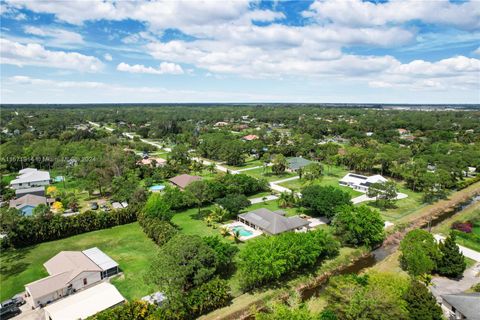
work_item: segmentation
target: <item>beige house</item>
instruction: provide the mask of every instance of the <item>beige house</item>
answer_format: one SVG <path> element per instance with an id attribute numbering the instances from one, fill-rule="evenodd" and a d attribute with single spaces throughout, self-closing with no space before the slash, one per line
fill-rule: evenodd
<path id="1" fill-rule="evenodd" d="M 92 248 L 84 251 L 62 251 L 43 264 L 49 274 L 49 276 L 26 285 L 26 300 L 32 307 L 42 307 L 56 300 L 74 293 L 77 291 L 90 286 L 99 282 L 104 278 L 112 275 L 118 273 L 118 264 L 97 248 Z"/>

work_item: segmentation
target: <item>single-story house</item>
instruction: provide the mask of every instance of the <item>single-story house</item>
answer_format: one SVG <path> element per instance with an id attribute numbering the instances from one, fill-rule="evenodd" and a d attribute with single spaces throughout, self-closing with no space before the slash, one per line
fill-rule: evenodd
<path id="1" fill-rule="evenodd" d="M 33 211 L 38 205 L 43 204 L 47 205 L 49 202 L 46 197 L 32 194 L 26 194 L 19 198 L 14 200 L 10 200 L 10 208 L 14 208 L 21 211 L 24 215 L 29 216 L 33 214 Z"/>
<path id="2" fill-rule="evenodd" d="M 449 319 L 454 320 L 461 319 L 476 320 L 480 320 L 480 293 L 459 293 L 455 294 L 449 294 L 441 296 L 442 300 L 442 308 L 447 315 Z"/>
<path id="3" fill-rule="evenodd" d="M 16 199 L 17 198 L 19 198 L 25 195 L 30 194 L 40 196 L 45 196 L 45 187 L 41 186 L 39 187 L 34 187 L 30 188 L 20 189 L 15 190 Z"/>
<path id="4" fill-rule="evenodd" d="M 125 299 L 115 287 L 115 286 L 107 282 L 102 282 L 78 293 L 51 304 L 44 308 L 45 314 L 45 320 L 70 320 L 85 319 L 99 312 L 119 305 L 125 302 Z"/>
<path id="5" fill-rule="evenodd" d="M 190 184 L 195 181 L 198 181 L 202 179 L 202 178 L 198 176 L 194 176 L 186 174 L 183 174 L 179 175 L 168 180 L 173 184 L 181 189 L 183 189 Z"/>
<path id="6" fill-rule="evenodd" d="M 408 130 L 404 128 L 401 128 L 397 129 L 397 130 L 400 135 L 404 135 L 409 134 L 409 130 Z"/>
<path id="7" fill-rule="evenodd" d="M 380 175 L 367 176 L 351 173 L 347 173 L 338 183 L 343 186 L 347 186 L 359 191 L 363 192 L 367 192 L 370 185 L 374 183 L 384 183 L 389 181 Z"/>
<path id="8" fill-rule="evenodd" d="M 291 172 L 296 172 L 306 166 L 311 163 L 313 163 L 313 161 L 311 161 L 302 157 L 290 157 L 286 159 L 287 163 L 287 170 Z"/>
<path id="9" fill-rule="evenodd" d="M 297 216 L 289 217 L 285 217 L 284 212 L 280 210 L 273 212 L 265 208 L 261 208 L 256 210 L 239 215 L 238 220 L 250 227 L 261 230 L 267 234 L 274 235 L 289 231 L 299 230 L 308 226 L 310 222 Z"/>
<path id="10" fill-rule="evenodd" d="M 33 307 L 43 306 L 77 291 L 90 286 L 99 282 L 103 279 L 111 276 L 119 272 L 119 268 L 117 263 L 96 247 L 81 251 L 62 251 L 43 264 L 49 275 L 49 276 L 25 285 L 26 293 L 26 301 Z"/>
<path id="11" fill-rule="evenodd" d="M 242 136 L 242 140 L 247 141 L 251 141 L 259 139 L 260 138 L 256 135 L 251 134 L 247 135 L 243 137 Z"/>
<path id="12" fill-rule="evenodd" d="M 115 209 L 122 209 L 128 207 L 128 203 L 124 201 L 125 202 L 112 202 L 112 208 Z"/>
<path id="13" fill-rule="evenodd" d="M 214 125 L 215 127 L 219 127 L 228 126 L 229 124 L 228 122 L 220 121 L 218 123 L 217 121 Z"/>
<path id="14" fill-rule="evenodd" d="M 167 162 L 167 160 L 157 157 L 151 157 L 147 158 L 144 158 L 138 161 L 138 164 L 143 165 L 152 165 L 153 161 L 155 161 L 155 166 L 158 167 L 164 166 Z"/>
<path id="15" fill-rule="evenodd" d="M 16 190 L 35 187 L 46 186 L 50 184 L 50 175 L 48 171 L 44 171 L 38 170 L 34 168 L 27 168 L 19 171 L 19 175 L 15 179 L 10 182 L 10 187 Z"/>

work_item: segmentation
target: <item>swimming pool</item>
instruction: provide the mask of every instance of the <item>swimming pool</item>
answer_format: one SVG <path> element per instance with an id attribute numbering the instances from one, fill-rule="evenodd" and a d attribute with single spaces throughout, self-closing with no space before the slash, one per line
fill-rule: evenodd
<path id="1" fill-rule="evenodd" d="M 152 186 L 148 189 L 151 191 L 161 191 L 166 188 L 165 187 L 164 185 L 155 185 L 153 186 Z"/>
<path id="2" fill-rule="evenodd" d="M 236 226 L 232 227 L 232 229 L 233 232 L 237 232 L 238 231 L 241 237 L 242 236 L 247 237 L 253 235 L 253 232 L 250 231 L 246 229 L 242 226 Z"/>

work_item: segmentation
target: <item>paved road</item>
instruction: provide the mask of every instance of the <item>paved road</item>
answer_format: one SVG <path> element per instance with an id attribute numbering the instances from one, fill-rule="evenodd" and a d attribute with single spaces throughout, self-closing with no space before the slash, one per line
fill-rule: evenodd
<path id="1" fill-rule="evenodd" d="M 458 245 L 458 246 L 460 250 L 464 255 L 464 256 L 469 258 L 478 262 L 480 262 L 480 252 L 467 248 L 463 246 Z M 439 234 L 434 234 L 434 238 L 438 241 L 442 241 L 446 238 L 445 237 Z"/>
<path id="2" fill-rule="evenodd" d="M 263 166 L 256 166 L 254 167 L 247 168 L 236 170 L 239 172 L 247 171 L 256 169 L 261 168 L 263 168 Z"/>
<path id="3" fill-rule="evenodd" d="M 274 195 L 268 195 L 264 197 L 262 197 L 249 199 L 252 205 L 253 204 L 262 203 L 268 201 L 277 200 L 278 198 L 278 196 Z"/>
<path id="4" fill-rule="evenodd" d="M 106 130 L 110 132 L 113 132 L 114 130 L 114 129 L 109 127 L 103 126 L 103 127 L 99 124 L 91 121 L 88 121 L 89 124 L 98 128 L 104 128 Z"/>

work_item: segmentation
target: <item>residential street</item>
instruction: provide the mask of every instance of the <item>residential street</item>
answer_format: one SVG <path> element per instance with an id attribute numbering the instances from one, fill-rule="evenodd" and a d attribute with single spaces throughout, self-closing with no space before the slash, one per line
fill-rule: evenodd
<path id="1" fill-rule="evenodd" d="M 474 285 L 480 282 L 480 275 L 479 277 L 480 269 L 480 263 L 477 263 L 476 265 L 464 271 L 464 276 L 459 280 L 453 280 L 443 277 L 434 277 L 432 281 L 432 285 L 430 288 L 432 294 L 439 300 L 441 295 L 448 294 L 463 292 L 469 289 Z"/>

